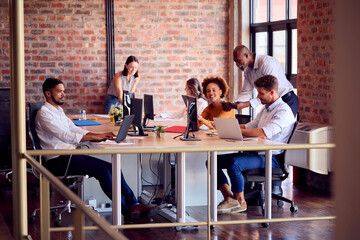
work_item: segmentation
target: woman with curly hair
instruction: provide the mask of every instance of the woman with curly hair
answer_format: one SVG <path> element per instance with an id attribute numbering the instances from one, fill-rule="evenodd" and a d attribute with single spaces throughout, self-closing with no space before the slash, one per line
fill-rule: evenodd
<path id="1" fill-rule="evenodd" d="M 199 126 L 203 124 L 210 128 L 210 129 L 214 129 L 213 122 L 213 117 L 224 118 L 235 118 L 235 110 L 233 109 L 227 112 L 223 110 L 222 104 L 223 102 L 223 98 L 227 95 L 229 88 L 224 78 L 217 76 L 209 76 L 204 79 L 202 83 L 203 92 L 205 96 L 211 103 L 207 106 L 199 117 L 198 116 Z"/>

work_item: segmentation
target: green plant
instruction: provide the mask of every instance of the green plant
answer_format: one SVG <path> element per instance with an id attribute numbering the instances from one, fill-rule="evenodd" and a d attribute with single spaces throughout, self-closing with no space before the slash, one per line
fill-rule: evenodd
<path id="1" fill-rule="evenodd" d="M 161 133 L 165 133 L 165 131 L 163 127 L 164 126 L 158 126 L 156 130 L 156 131 Z"/>

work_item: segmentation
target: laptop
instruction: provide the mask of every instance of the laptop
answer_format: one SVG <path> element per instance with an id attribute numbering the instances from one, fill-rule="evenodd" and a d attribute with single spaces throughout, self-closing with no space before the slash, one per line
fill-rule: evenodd
<path id="1" fill-rule="evenodd" d="M 241 131 L 239 123 L 237 119 L 235 118 L 214 118 L 214 121 L 217 132 L 219 137 L 223 139 L 228 139 L 241 141 L 244 140 Z"/>
<path id="2" fill-rule="evenodd" d="M 118 143 L 122 141 L 126 138 L 127 135 L 131 124 L 134 118 L 134 115 L 128 115 L 123 118 L 123 121 L 119 130 L 117 136 L 115 140 L 116 143 Z"/>

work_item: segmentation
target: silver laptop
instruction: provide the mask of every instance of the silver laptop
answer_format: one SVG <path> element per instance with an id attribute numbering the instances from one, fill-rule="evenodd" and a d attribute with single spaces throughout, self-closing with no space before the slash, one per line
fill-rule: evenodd
<path id="1" fill-rule="evenodd" d="M 215 127 L 217 131 L 220 138 L 227 139 L 242 141 L 244 139 L 243 138 L 238 120 L 235 118 L 214 118 Z"/>

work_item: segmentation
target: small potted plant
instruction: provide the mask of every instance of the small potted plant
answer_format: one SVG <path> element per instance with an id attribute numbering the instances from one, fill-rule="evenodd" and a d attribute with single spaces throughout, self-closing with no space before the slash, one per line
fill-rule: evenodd
<path id="1" fill-rule="evenodd" d="M 164 126 L 158 126 L 156 130 L 155 129 L 156 136 L 160 138 L 163 137 L 164 137 L 165 133 L 165 131 L 163 127 Z"/>
<path id="2" fill-rule="evenodd" d="M 110 109 L 108 114 L 111 118 L 110 117 L 111 121 L 111 122 L 115 122 L 115 125 L 117 121 L 120 121 L 123 113 L 123 106 L 119 104 L 115 104 L 117 105 L 112 105 Z"/>

